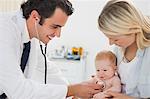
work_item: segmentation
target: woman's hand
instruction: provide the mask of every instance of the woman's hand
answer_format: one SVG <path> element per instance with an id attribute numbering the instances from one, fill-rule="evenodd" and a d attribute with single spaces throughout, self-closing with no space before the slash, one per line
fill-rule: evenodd
<path id="1" fill-rule="evenodd" d="M 110 91 L 109 90 L 106 94 L 109 96 L 110 96 L 114 97 L 111 99 L 136 99 L 134 97 L 128 96 L 124 94 Z"/>

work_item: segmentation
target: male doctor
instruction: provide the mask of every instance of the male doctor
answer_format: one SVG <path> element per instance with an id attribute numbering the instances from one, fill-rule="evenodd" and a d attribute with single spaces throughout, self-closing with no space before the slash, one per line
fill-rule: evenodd
<path id="1" fill-rule="evenodd" d="M 94 84 L 82 83 L 71 85 L 67 85 L 61 76 L 57 68 L 49 65 L 49 62 L 46 62 L 47 66 L 48 73 L 50 76 L 48 77 L 47 84 L 44 84 L 45 81 L 44 76 L 44 64 L 45 66 L 44 57 L 42 58 L 40 52 L 35 52 L 36 48 L 40 50 L 39 44 L 41 42 L 45 44 L 45 45 L 51 40 L 55 37 L 60 37 L 61 28 L 64 26 L 68 18 L 73 12 L 72 4 L 67 0 L 28 0 L 21 5 L 21 12 L 9 15 L 11 16 L 6 15 L 2 15 L 0 18 L 0 75 L 0 93 L 4 92 L 6 94 L 8 99 L 64 99 L 69 96 L 75 96 L 83 98 L 91 98 L 94 94 L 100 92 L 101 86 Z M 22 61 L 22 57 L 24 52 L 24 43 L 31 41 L 29 57 L 27 60 L 26 67 L 19 67 L 23 65 Z M 34 38 L 39 40 L 38 44 L 35 44 L 38 42 Z M 57 80 L 57 82 L 53 82 L 53 80 Z"/>

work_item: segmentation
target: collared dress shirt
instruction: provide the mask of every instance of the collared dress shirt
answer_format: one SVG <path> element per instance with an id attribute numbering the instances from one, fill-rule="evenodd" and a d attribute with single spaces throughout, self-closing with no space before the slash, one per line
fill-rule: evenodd
<path id="1" fill-rule="evenodd" d="M 123 88 L 124 92 L 125 93 L 130 96 L 134 96 L 140 98 L 150 98 L 150 47 L 148 47 L 144 49 L 139 49 L 137 50 L 135 58 L 131 61 L 129 62 L 125 62 L 124 56 L 121 48 L 117 46 L 111 48 L 114 53 L 115 53 L 117 57 L 118 67 L 118 71 L 121 78 L 122 83 L 125 84 Z"/>

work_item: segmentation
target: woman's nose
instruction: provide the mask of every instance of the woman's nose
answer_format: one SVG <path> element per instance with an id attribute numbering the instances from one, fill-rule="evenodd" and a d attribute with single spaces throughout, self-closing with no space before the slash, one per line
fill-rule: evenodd
<path id="1" fill-rule="evenodd" d="M 114 44 L 114 40 L 110 39 L 109 40 L 109 44 L 112 45 Z"/>

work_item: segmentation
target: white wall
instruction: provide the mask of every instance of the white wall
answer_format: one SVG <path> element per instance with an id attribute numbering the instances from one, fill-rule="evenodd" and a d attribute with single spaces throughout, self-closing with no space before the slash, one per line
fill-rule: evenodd
<path id="1" fill-rule="evenodd" d="M 144 14 L 150 16 L 150 0 L 133 0 L 133 2 L 136 7 L 137 8 Z"/>
<path id="2" fill-rule="evenodd" d="M 64 46 L 68 47 L 77 46 L 75 47 L 82 46 L 87 52 L 88 50 L 87 65 L 87 77 L 94 73 L 94 58 L 97 52 L 103 49 L 109 48 L 108 47 L 108 42 L 106 37 L 98 30 L 97 23 L 97 19 L 100 12 L 105 4 L 107 0 L 71 0 L 75 9 L 75 11 L 71 17 L 69 19 L 65 27 L 64 29 L 63 27 L 61 38 L 53 40 L 49 45 L 49 53 L 54 49 L 59 47 L 62 45 L 66 45 Z M 26 0 L 0 0 L 0 11 L 12 11 L 20 8 L 20 3 Z M 150 15 L 150 0 L 133 0 L 133 1 L 135 4 L 144 14 L 149 15 Z"/>
<path id="3" fill-rule="evenodd" d="M 25 0 L 0 0 L 0 12 L 8 12 L 20 9 L 20 4 Z"/>
<path id="4" fill-rule="evenodd" d="M 62 31 L 61 38 L 53 40 L 50 44 L 52 46 L 49 46 L 50 50 L 62 46 L 60 45 L 64 45 L 68 47 L 73 46 L 81 46 L 86 50 L 88 51 L 87 66 L 86 70 L 87 78 L 88 78 L 93 74 L 95 70 L 94 65 L 94 58 L 97 52 L 103 49 L 107 49 L 109 45 L 108 44 L 107 38 L 98 30 L 97 23 L 98 16 L 100 12 L 105 4 L 107 0 L 72 0 L 75 11 L 68 21 L 66 25 L 63 29 Z M 150 15 L 150 0 L 133 0 L 133 1 L 135 4 L 144 14 L 149 15 Z"/>
<path id="5" fill-rule="evenodd" d="M 49 46 L 50 50 L 49 51 L 54 48 L 59 47 L 62 45 L 64 45 L 68 47 L 73 46 L 82 46 L 87 52 L 88 50 L 87 67 L 86 69 L 87 73 L 87 77 L 88 77 L 92 74 L 93 74 L 95 68 L 94 67 L 94 59 L 96 52 L 97 52 L 107 47 L 107 41 L 104 35 L 98 30 L 98 26 L 97 22 L 98 16 L 103 5 L 106 0 L 74 0 L 73 3 L 74 9 L 75 7 L 75 11 L 73 14 L 69 19 L 65 27 L 63 28 L 62 33 L 60 38 L 52 41 Z"/>

